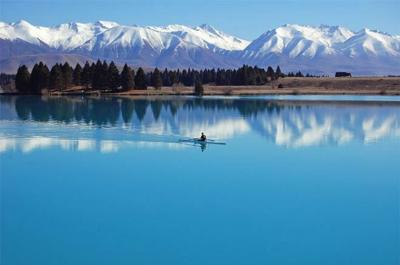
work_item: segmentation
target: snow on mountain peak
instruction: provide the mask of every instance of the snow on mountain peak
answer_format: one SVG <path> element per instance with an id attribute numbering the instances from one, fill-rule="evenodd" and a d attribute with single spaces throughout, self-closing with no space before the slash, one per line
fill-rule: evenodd
<path id="1" fill-rule="evenodd" d="M 219 49 L 231 51 L 234 50 L 243 50 L 249 43 L 249 42 L 227 34 L 219 31 L 212 27 L 208 25 L 204 25 L 197 27 L 190 27 L 182 25 L 175 24 L 171 25 L 157 27 L 148 27 L 156 31 L 166 32 L 175 36 L 179 38 L 188 45 L 190 46 L 194 45 L 199 47 L 211 49 Z"/>
<path id="2" fill-rule="evenodd" d="M 41 41 L 38 37 L 41 35 L 41 31 L 39 27 L 36 27 L 24 20 L 21 20 L 15 23 L 2 23 L 0 29 L 0 38 L 3 39 L 8 39 L 13 40 L 20 39 L 37 45 L 41 45 Z"/>
<path id="3" fill-rule="evenodd" d="M 119 24 L 115 22 L 111 21 L 100 20 L 96 22 L 95 25 L 103 27 L 108 29 L 119 26 Z"/>
<path id="4" fill-rule="evenodd" d="M 342 48 L 346 54 L 352 57 L 361 56 L 375 56 L 379 55 L 388 56 L 400 56 L 400 43 L 398 39 L 386 33 L 380 32 L 376 30 L 372 30 L 365 28 L 354 34 L 351 38 L 350 38 L 343 43 Z"/>
<path id="5" fill-rule="evenodd" d="M 305 26 L 294 24 L 285 24 L 275 29 L 268 31 L 252 42 L 246 50 L 248 50 L 246 54 L 253 56 L 263 56 L 271 53 L 288 55 L 291 58 L 295 58 L 299 56 L 303 56 L 311 58 L 318 56 L 325 56 L 338 53 L 340 48 L 343 47 L 343 43 L 353 37 L 355 33 L 347 28 L 339 26 L 334 26 L 320 25 L 319 27 Z"/>
<path id="6" fill-rule="evenodd" d="M 30 27 L 34 26 L 27 21 L 22 19 L 17 22 L 15 23 L 12 23 L 12 25 L 24 27 Z"/>
<path id="7" fill-rule="evenodd" d="M 215 28 L 210 25 L 206 24 L 202 24 L 197 28 L 200 28 L 207 31 L 215 34 L 219 34 L 219 31 L 215 29 Z"/>
<path id="8" fill-rule="evenodd" d="M 287 54 L 290 58 L 294 58 L 300 56 L 314 57 L 318 54 L 329 54 L 334 53 L 333 44 L 337 42 L 331 35 L 333 34 L 325 29 L 290 24 L 286 24 L 273 30 L 268 31 L 250 44 L 246 49 L 251 56 L 262 56 L 270 53 L 281 54 Z"/>

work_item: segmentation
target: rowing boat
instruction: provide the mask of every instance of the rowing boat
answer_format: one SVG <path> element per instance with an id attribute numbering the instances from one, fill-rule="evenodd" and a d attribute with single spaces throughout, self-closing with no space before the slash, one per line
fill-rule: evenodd
<path id="1" fill-rule="evenodd" d="M 203 145 L 208 144 L 225 145 L 227 144 L 224 142 L 219 142 L 215 140 L 211 139 L 202 140 L 199 138 L 190 138 L 188 139 L 180 139 L 179 142 L 185 142 L 190 143 Z"/>

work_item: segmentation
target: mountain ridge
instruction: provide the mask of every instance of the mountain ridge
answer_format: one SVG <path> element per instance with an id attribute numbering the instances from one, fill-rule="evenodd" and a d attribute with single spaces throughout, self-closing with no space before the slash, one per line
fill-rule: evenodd
<path id="1" fill-rule="evenodd" d="M 336 71 L 349 71 L 357 75 L 384 75 L 400 73 L 400 36 L 365 28 L 356 32 L 342 26 L 321 25 L 316 27 L 293 24 L 286 24 L 267 31 L 251 42 L 223 32 L 209 25 L 189 26 L 175 24 L 163 26 L 127 26 L 111 21 L 101 20 L 91 23 L 70 22 L 51 27 L 35 26 L 24 20 L 13 23 L 0 22 L 0 72 L 14 72 L 25 56 L 46 55 L 50 64 L 58 60 L 50 57 L 71 59 L 75 56 L 95 60 L 113 60 L 121 64 L 126 62 L 135 66 L 179 68 L 234 68 L 243 64 L 256 65 L 262 67 L 279 65 L 286 71 L 301 71 L 316 74 L 331 74 Z"/>

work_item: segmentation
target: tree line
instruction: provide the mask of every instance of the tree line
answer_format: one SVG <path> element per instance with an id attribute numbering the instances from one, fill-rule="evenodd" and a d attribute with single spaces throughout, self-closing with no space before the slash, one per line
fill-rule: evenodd
<path id="1" fill-rule="evenodd" d="M 124 91 L 132 89 L 145 89 L 149 86 L 159 89 L 163 86 L 168 87 L 177 85 L 186 86 L 194 86 L 200 88 L 202 84 L 213 84 L 219 86 L 234 86 L 263 85 L 270 81 L 285 76 L 278 65 L 275 71 L 270 65 L 267 69 L 245 65 L 237 69 L 209 69 L 197 70 L 193 69 L 175 70 L 170 70 L 166 68 L 161 72 L 157 67 L 152 71 L 145 72 L 143 68 L 140 67 L 136 70 L 125 64 L 121 73 L 114 62 L 106 63 L 108 62 L 99 60 L 95 63 L 86 62 L 83 67 L 78 63 L 74 68 L 67 63 L 61 64 L 55 64 L 50 70 L 47 65 L 42 62 L 36 63 L 30 72 L 25 65 L 19 67 L 15 77 L 15 86 L 17 91 L 21 93 L 27 93 L 40 94 L 43 90 L 64 91 L 77 86 L 81 86 L 83 90 L 119 91 Z"/>

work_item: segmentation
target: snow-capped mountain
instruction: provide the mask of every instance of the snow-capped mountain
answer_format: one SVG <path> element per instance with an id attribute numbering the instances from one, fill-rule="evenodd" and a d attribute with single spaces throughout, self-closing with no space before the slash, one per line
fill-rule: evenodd
<path id="1" fill-rule="evenodd" d="M 351 57 L 364 56 L 392 56 L 396 57 L 400 56 L 400 47 L 399 36 L 392 36 L 386 33 L 384 33 L 367 29 L 363 29 L 345 41 L 342 45 L 341 50 L 347 55 Z"/>
<path id="2" fill-rule="evenodd" d="M 95 23 L 72 23 L 64 24 L 54 27 L 45 27 L 35 26 L 25 21 L 15 23 L 0 23 L 0 48 L 1 52 L 0 61 L 1 70 L 13 72 L 17 66 L 9 61 L 26 61 L 25 57 L 29 56 L 32 62 L 40 54 L 42 59 L 44 54 L 51 55 L 49 59 L 52 63 L 55 54 L 76 54 L 83 58 L 115 60 L 120 63 L 127 62 L 131 64 L 152 67 L 156 66 L 163 67 L 230 67 L 239 65 L 225 55 L 227 52 L 243 50 L 250 42 L 224 33 L 208 25 L 202 25 L 198 27 L 191 27 L 180 25 L 172 25 L 160 27 L 143 26 L 126 26 L 108 21 L 99 21 Z"/>
<path id="3" fill-rule="evenodd" d="M 331 74 L 336 71 L 349 71 L 354 74 L 369 75 L 400 74 L 400 37 L 377 31 L 366 29 L 354 32 L 344 27 L 323 25 L 316 27 L 287 24 L 266 32 L 251 42 L 224 33 L 208 25 L 192 27 L 181 25 L 155 26 L 128 26 L 109 21 L 100 21 L 93 23 L 69 23 L 51 27 L 34 26 L 24 20 L 16 23 L 8 23 L 0 22 L 0 71 L 13 73 L 21 62 L 31 64 L 40 59 L 52 64 L 65 57 L 67 61 L 81 62 L 100 59 L 113 60 L 119 63 L 128 63 L 147 67 L 192 68 L 220 67 L 231 68 L 244 64 L 257 65 L 261 67 L 279 65 L 286 71 L 301 71 L 305 72 Z"/>
<path id="4" fill-rule="evenodd" d="M 224 52 L 244 49 L 249 42 L 226 34 L 218 31 L 210 26 L 204 25 L 197 27 L 189 27 L 181 25 L 170 25 L 163 27 L 118 26 L 117 26 L 102 32 L 76 49 L 75 52 L 86 55 L 129 62 L 133 64 L 151 66 L 182 67 L 196 67 L 207 66 L 217 67 L 222 65 L 229 66 L 229 64 L 224 63 L 221 57 Z"/>
<path id="5" fill-rule="evenodd" d="M 118 24 L 114 22 L 103 21 L 99 21 L 95 23 L 72 23 L 62 24 L 55 27 L 44 27 L 31 25 L 29 22 L 22 20 L 18 22 L 9 24 L 0 22 L 0 38 L 13 41 L 16 40 L 22 40 L 32 44 L 41 45 L 45 45 L 49 47 L 66 51 L 75 49 L 96 36 L 97 35 L 111 28 L 118 26 Z"/>
<path id="6" fill-rule="evenodd" d="M 171 39 L 176 38 L 188 44 L 193 44 L 200 47 L 209 49 L 240 50 L 244 49 L 250 42 L 226 34 L 217 30 L 211 26 L 204 24 L 198 27 L 191 27 L 180 25 L 170 25 L 161 27 L 145 26 L 147 27 L 135 26 L 123 26 L 115 22 L 107 21 L 99 21 L 95 23 L 72 23 L 62 24 L 55 27 L 47 27 L 35 26 L 26 21 L 22 20 L 16 23 L 9 23 L 0 22 L 0 38 L 13 41 L 19 39 L 35 45 L 45 44 L 50 47 L 65 50 L 72 50 L 81 46 L 84 46 L 90 50 L 94 47 L 89 44 L 97 41 L 101 42 L 101 46 L 114 45 L 119 45 L 122 47 L 134 46 L 137 44 L 149 43 L 154 49 L 167 49 L 172 44 Z"/>
<path id="7" fill-rule="evenodd" d="M 294 71 L 301 70 L 306 72 L 323 73 L 332 73 L 339 70 L 347 71 L 363 75 L 400 74 L 400 44 L 398 36 L 392 36 L 386 33 L 364 29 L 358 32 L 354 32 L 346 28 L 337 26 L 327 26 L 323 25 L 318 27 L 303 26 L 297 25 L 284 25 L 275 29 L 268 31 L 255 40 L 245 49 L 241 55 L 242 60 L 250 64 L 263 65 L 268 64 L 284 66 L 285 71 Z"/>
<path id="8" fill-rule="evenodd" d="M 317 28 L 307 26 L 291 25 L 284 25 L 284 26 L 268 31 L 252 42 L 245 50 L 244 56 L 255 58 L 259 58 L 272 53 L 286 55 L 290 58 L 295 58 L 301 56 L 312 58 L 316 56 L 335 54 L 339 45 L 355 35 L 352 31 L 342 27 L 337 27 L 321 26 Z"/>

